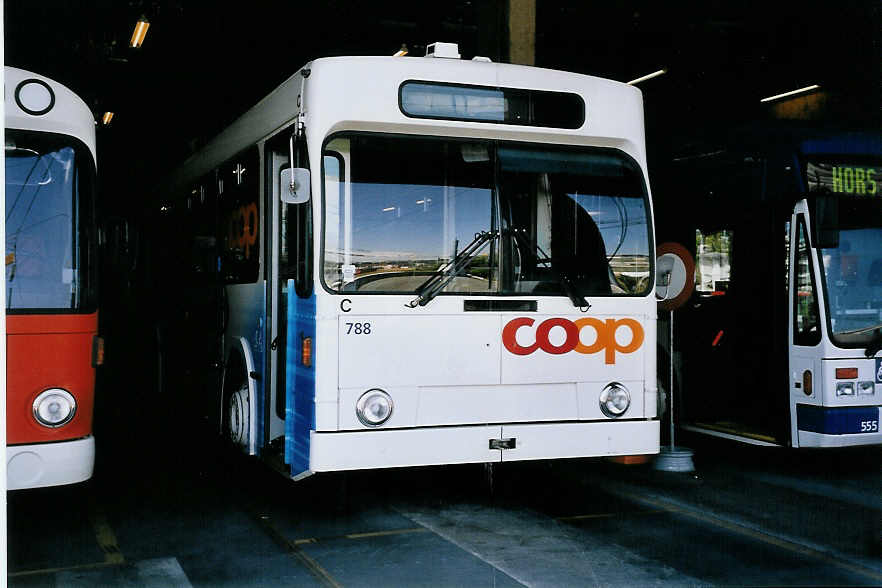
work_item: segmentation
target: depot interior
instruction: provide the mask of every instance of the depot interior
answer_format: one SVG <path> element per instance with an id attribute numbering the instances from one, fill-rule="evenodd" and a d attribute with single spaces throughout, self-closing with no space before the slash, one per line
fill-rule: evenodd
<path id="1" fill-rule="evenodd" d="M 150 186 L 311 59 L 339 55 L 390 55 L 406 49 L 407 59 L 424 55 L 429 42 L 457 42 L 463 60 L 479 55 L 497 62 L 519 63 L 598 76 L 635 84 L 643 91 L 650 171 L 703 136 L 756 121 L 800 121 L 876 130 L 882 121 L 882 5 L 873 0 L 834 3 L 818 0 L 770 2 L 710 1 L 654 2 L 650 1 L 596 2 L 519 0 L 451 0 L 441 3 L 364 2 L 355 0 L 218 2 L 178 0 L 82 0 L 65 2 L 4 2 L 5 63 L 53 78 L 83 97 L 95 114 L 98 138 L 100 219 L 137 219 L 157 201 Z M 150 361 L 135 359 L 134 354 L 152 355 L 155 336 L 163 305 L 143 292 L 159 292 L 135 266 L 125 273 L 112 268 L 102 273 L 102 329 L 107 336 L 108 364 L 155 371 Z M 135 48 L 131 39 L 138 26 L 147 34 Z M 104 406 L 103 410 L 125 417 L 125 408 Z M 116 386 L 115 395 L 142 393 Z M 797 89 L 802 93 L 762 101 Z M 132 289 L 142 291 L 139 297 L 126 300 Z"/>

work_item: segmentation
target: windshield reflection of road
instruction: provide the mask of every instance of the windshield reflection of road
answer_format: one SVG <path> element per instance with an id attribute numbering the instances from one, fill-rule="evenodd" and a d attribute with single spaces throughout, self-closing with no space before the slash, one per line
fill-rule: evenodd
<path id="1" fill-rule="evenodd" d="M 388 273 L 376 273 L 358 277 L 365 280 L 363 284 L 356 283 L 359 291 L 399 292 L 405 294 L 411 294 L 430 277 L 430 274 Z M 468 292 L 486 290 L 486 279 L 475 276 L 460 276 L 452 278 L 443 291 Z"/>

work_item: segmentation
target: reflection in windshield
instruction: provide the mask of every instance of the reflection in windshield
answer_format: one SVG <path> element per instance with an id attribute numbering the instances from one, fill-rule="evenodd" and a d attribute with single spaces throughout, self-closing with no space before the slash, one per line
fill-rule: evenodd
<path id="1" fill-rule="evenodd" d="M 480 233 L 491 229 L 491 169 L 486 149 L 471 156 L 467 146 L 425 140 L 397 141 L 381 138 L 356 137 L 351 140 L 341 138 L 327 147 L 338 156 L 326 155 L 326 220 L 325 281 L 334 290 L 358 290 L 412 292 Z M 474 257 L 470 265 L 455 282 L 457 290 L 486 291 L 489 287 L 489 252 L 483 251 Z M 349 181 L 337 181 L 341 171 Z"/>
<path id="2" fill-rule="evenodd" d="M 530 148 L 486 142 L 357 135 L 334 138 L 326 147 L 324 160 L 325 218 L 324 282 L 333 291 L 412 293 L 443 268 L 447 275 L 442 292 L 458 293 L 572 295 L 646 294 L 649 287 L 649 234 L 645 192 L 639 168 L 615 151 Z M 452 277 L 446 267 L 480 234 L 491 234 Z"/>
<path id="3" fill-rule="evenodd" d="M 874 325 L 882 324 L 882 247 L 882 227 L 840 230 L 839 248 L 821 249 L 832 331 L 834 335 L 868 335 L 860 332 Z"/>
<path id="4" fill-rule="evenodd" d="M 77 211 L 78 183 L 75 149 L 54 139 L 8 130 L 5 155 L 6 225 L 6 283 L 7 309 L 77 309 L 82 302 L 81 265 L 77 228 L 81 220 Z"/>

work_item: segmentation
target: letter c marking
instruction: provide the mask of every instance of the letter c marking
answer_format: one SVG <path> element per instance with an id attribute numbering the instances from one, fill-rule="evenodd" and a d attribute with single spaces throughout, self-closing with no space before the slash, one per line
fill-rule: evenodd
<path id="1" fill-rule="evenodd" d="M 524 347 L 518 344 L 516 338 L 516 331 L 523 326 L 531 326 L 535 322 L 533 318 L 521 317 L 511 321 L 504 327 L 502 335 L 503 345 L 512 353 L 518 355 L 527 355 L 534 352 L 539 346 L 538 341 L 528 347 Z"/>

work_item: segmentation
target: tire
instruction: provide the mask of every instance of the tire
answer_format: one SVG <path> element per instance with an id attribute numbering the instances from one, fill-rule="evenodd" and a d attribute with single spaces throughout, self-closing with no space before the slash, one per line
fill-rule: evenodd
<path id="1" fill-rule="evenodd" d="M 235 446 L 247 450 L 249 439 L 249 429 L 250 425 L 249 420 L 250 411 L 249 398 L 249 392 L 247 384 L 243 384 L 228 396 L 228 400 L 226 406 L 226 418 L 227 428 L 226 435 L 229 441 Z"/>
<path id="2" fill-rule="evenodd" d="M 223 393 L 220 407 L 221 435 L 225 444 L 247 453 L 249 448 L 250 414 L 250 399 L 248 383 L 241 358 L 234 354 L 230 358 L 223 381 Z"/>

